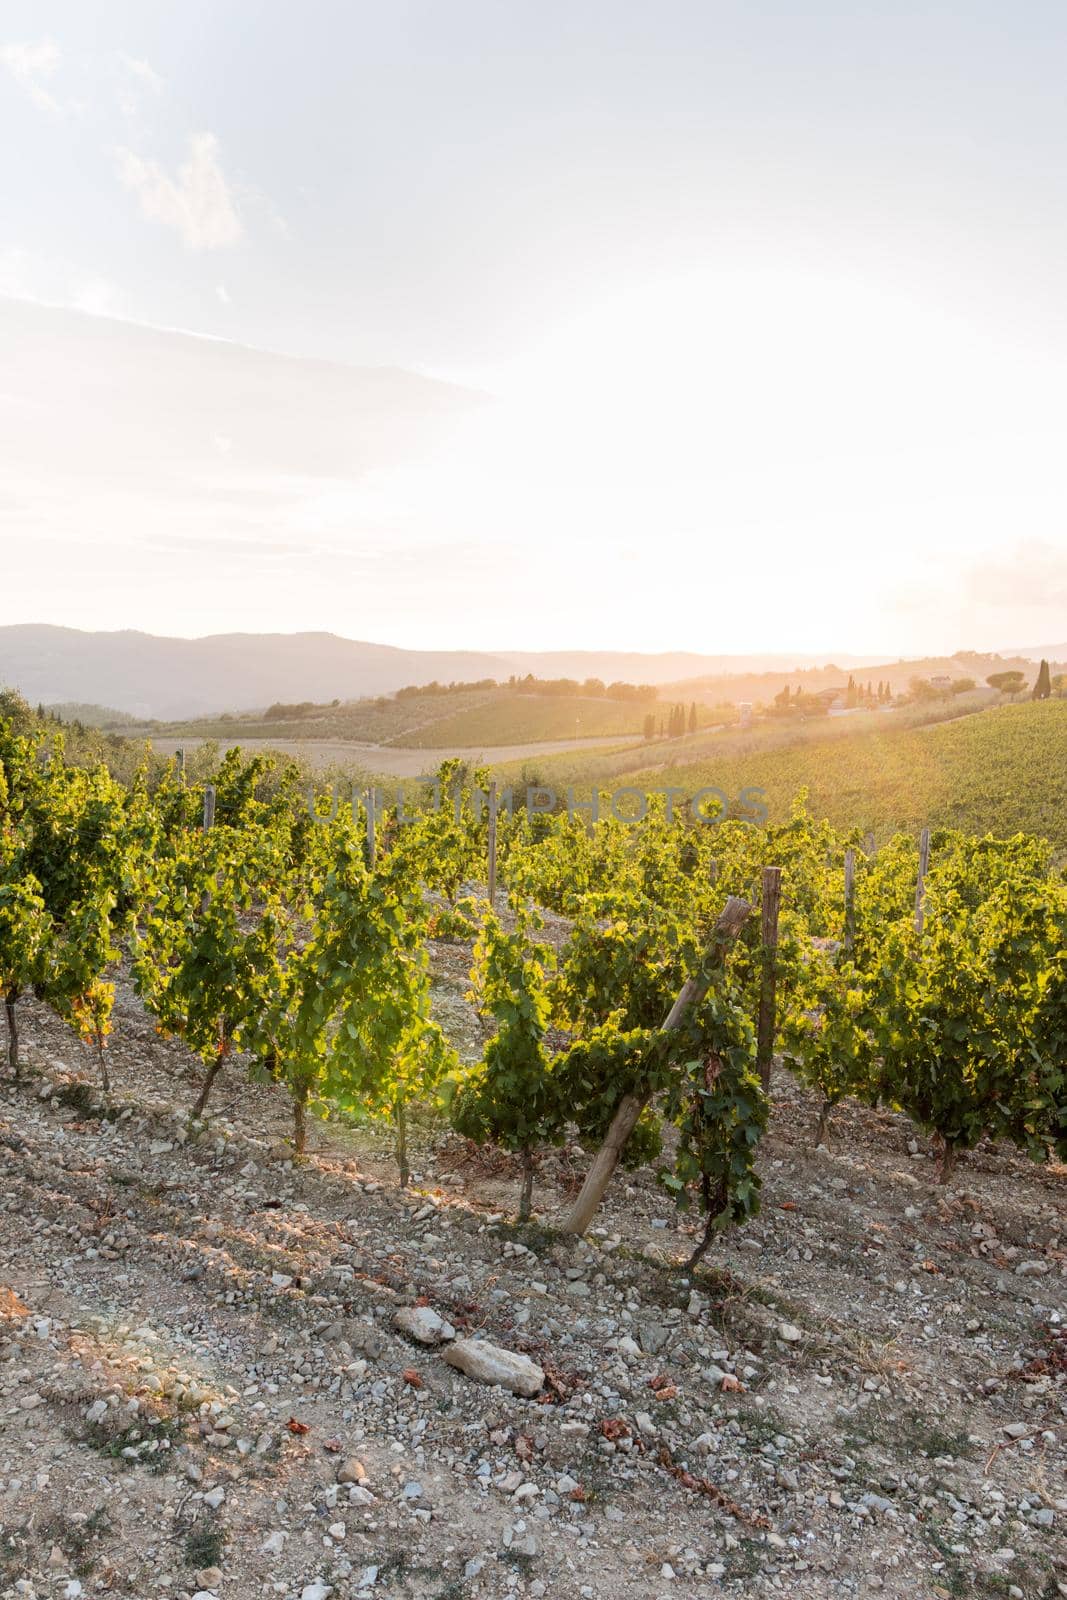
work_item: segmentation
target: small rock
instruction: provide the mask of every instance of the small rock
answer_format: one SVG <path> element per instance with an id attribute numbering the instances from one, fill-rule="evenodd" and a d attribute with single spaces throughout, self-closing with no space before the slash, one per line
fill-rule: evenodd
<path id="1" fill-rule="evenodd" d="M 341 1485 L 349 1484 L 360 1485 L 366 1482 L 368 1475 L 363 1463 L 358 1458 L 352 1457 L 344 1460 L 338 1466 L 336 1474 L 336 1481 Z"/>
<path id="2" fill-rule="evenodd" d="M 649 1319 L 645 1319 L 638 1325 L 638 1335 L 641 1347 L 646 1354 L 655 1355 L 661 1350 L 666 1343 L 669 1336 L 669 1331 L 662 1323 Z"/>
<path id="3" fill-rule="evenodd" d="M 777 1330 L 779 1338 L 788 1343 L 796 1343 L 801 1342 L 803 1338 L 803 1331 L 795 1325 L 790 1323 L 781 1323 Z"/>
<path id="4" fill-rule="evenodd" d="M 394 1315 L 394 1323 L 397 1328 L 420 1344 L 433 1346 L 455 1339 L 456 1329 L 429 1306 L 400 1307 Z"/>
<path id="5" fill-rule="evenodd" d="M 527 1357 L 482 1340 L 463 1339 L 449 1346 L 444 1355 L 445 1362 L 477 1381 L 489 1384 L 498 1384 L 516 1394 L 531 1397 L 540 1391 L 545 1381 L 544 1371 Z"/>

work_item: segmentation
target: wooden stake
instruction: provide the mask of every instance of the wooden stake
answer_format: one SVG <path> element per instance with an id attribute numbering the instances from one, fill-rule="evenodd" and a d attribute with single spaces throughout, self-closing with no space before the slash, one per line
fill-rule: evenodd
<path id="1" fill-rule="evenodd" d="M 204 788 L 203 811 L 203 829 L 206 831 L 214 825 L 216 793 L 214 786 L 209 784 Z"/>
<path id="2" fill-rule="evenodd" d="M 781 868 L 770 866 L 763 869 L 762 881 L 761 934 L 761 983 L 757 1030 L 757 1065 L 762 1086 L 765 1093 L 769 1090 L 776 1026 L 776 958 L 781 886 Z"/>
<path id="3" fill-rule="evenodd" d="M 844 950 L 852 951 L 855 941 L 855 863 L 856 857 L 854 848 L 850 848 L 845 852 L 844 865 Z"/>
<path id="4" fill-rule="evenodd" d="M 566 1232 L 581 1234 L 588 1228 L 599 1206 L 626 1144 L 651 1096 L 646 1094 L 642 1096 L 624 1095 L 620 1101 L 607 1134 L 593 1161 L 582 1189 L 564 1225 Z M 702 970 L 686 981 L 660 1031 L 668 1032 L 678 1028 L 690 1006 L 699 1004 L 706 995 L 715 972 L 723 966 L 728 949 L 740 932 L 752 909 L 746 901 L 730 896 L 717 922 L 706 950 Z"/>
<path id="5" fill-rule="evenodd" d="M 177 777 L 179 785 L 184 787 L 185 781 L 185 752 L 184 747 L 179 747 L 176 753 L 176 765 Z"/>
<path id="6" fill-rule="evenodd" d="M 495 910 L 497 859 L 497 785 L 494 779 L 489 785 L 488 803 L 488 898 L 491 909 Z"/>
<path id="7" fill-rule="evenodd" d="M 924 898 L 925 878 L 929 867 L 930 851 L 930 828 L 924 828 L 921 833 L 919 847 L 919 861 L 915 902 L 915 931 L 920 934 L 923 928 L 924 914 Z"/>
<path id="8" fill-rule="evenodd" d="M 376 863 L 376 836 L 375 823 L 376 799 L 373 785 L 367 794 L 366 803 L 366 824 L 367 858 L 368 868 L 373 871 Z"/>

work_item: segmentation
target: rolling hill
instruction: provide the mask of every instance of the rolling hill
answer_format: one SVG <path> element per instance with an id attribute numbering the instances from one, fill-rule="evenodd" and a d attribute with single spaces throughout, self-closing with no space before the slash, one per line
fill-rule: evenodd
<path id="1" fill-rule="evenodd" d="M 93 702 L 131 713 L 141 719 L 178 719 L 285 702 L 345 700 L 388 694 L 412 684 L 493 679 L 505 682 L 512 674 L 661 684 L 714 671 L 721 674 L 731 658 L 680 653 L 502 651 L 498 652 L 412 650 L 348 639 L 329 633 L 258 634 L 230 633 L 191 639 L 159 636 L 137 631 L 96 632 L 39 624 L 0 626 L 0 684 L 17 688 L 31 703 Z M 732 658 L 735 671 L 766 671 L 777 658 L 758 655 Z"/>

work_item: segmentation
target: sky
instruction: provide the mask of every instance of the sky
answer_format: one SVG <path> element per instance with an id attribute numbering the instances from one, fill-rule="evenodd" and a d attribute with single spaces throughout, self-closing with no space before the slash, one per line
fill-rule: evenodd
<path id="1" fill-rule="evenodd" d="M 1064 474 L 1067 241 L 1067 14 L 1052 4 L 817 5 L 609 0 L 396 3 L 162 0 L 7 0 L 0 15 L 0 620 L 181 633 L 318 629 L 415 647 L 918 653 L 1058 642 L 1067 638 L 1067 481 Z"/>

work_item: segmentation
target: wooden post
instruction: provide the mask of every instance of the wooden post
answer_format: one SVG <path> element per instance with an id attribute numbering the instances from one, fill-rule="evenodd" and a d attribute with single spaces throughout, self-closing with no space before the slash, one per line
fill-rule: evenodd
<path id="1" fill-rule="evenodd" d="M 851 847 L 845 852 L 844 865 L 844 933 L 843 944 L 846 951 L 853 950 L 855 939 L 855 850 Z"/>
<path id="2" fill-rule="evenodd" d="M 214 786 L 209 784 L 205 785 L 203 803 L 203 829 L 206 831 L 214 825 L 216 793 Z"/>
<path id="3" fill-rule="evenodd" d="M 185 781 L 185 752 L 184 747 L 178 747 L 176 754 L 176 765 L 177 777 L 179 785 L 184 787 Z"/>
<path id="4" fill-rule="evenodd" d="M 624 1095 L 619 1103 L 606 1136 L 593 1161 L 582 1189 L 564 1225 L 565 1232 L 581 1234 L 586 1231 L 600 1204 L 625 1146 L 651 1096 L 646 1094 L 642 1096 Z M 686 981 L 661 1029 L 665 1032 L 678 1028 L 689 1007 L 702 1001 L 708 990 L 715 972 L 724 964 L 728 948 L 736 938 L 752 910 L 747 901 L 731 896 L 717 921 L 707 948 L 701 971 Z"/>
<path id="5" fill-rule="evenodd" d="M 497 785 L 494 779 L 489 785 L 488 802 L 488 898 L 491 909 L 495 910 L 497 859 Z"/>
<path id="6" fill-rule="evenodd" d="M 368 868 L 373 871 L 376 864 L 376 797 L 373 785 L 367 792 L 366 803 L 366 848 Z"/>
<path id="7" fill-rule="evenodd" d="M 776 957 L 781 886 L 781 868 L 768 866 L 763 868 L 762 881 L 761 933 L 761 981 L 757 1033 L 757 1063 L 761 1084 L 765 1093 L 769 1090 L 776 1024 Z"/>
<path id="8" fill-rule="evenodd" d="M 864 837 L 864 853 L 869 858 L 874 856 L 876 848 L 876 841 L 873 831 L 868 831 Z"/>
<path id="9" fill-rule="evenodd" d="M 717 858 L 712 858 L 709 863 L 709 881 L 713 886 L 717 884 L 720 873 L 720 864 Z"/>
<path id="10" fill-rule="evenodd" d="M 924 892 L 925 878 L 929 867 L 930 849 L 930 828 L 924 828 L 921 833 L 919 847 L 919 861 L 915 902 L 915 932 L 922 933 L 924 915 Z"/>

